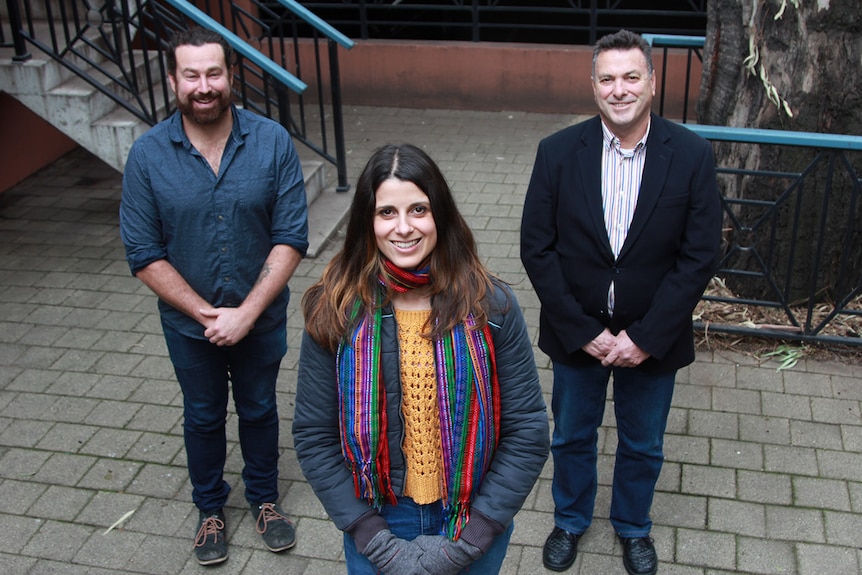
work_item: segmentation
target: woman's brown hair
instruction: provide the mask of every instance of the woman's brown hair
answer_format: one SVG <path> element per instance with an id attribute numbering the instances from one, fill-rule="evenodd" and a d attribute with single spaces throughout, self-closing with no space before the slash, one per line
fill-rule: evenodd
<path id="1" fill-rule="evenodd" d="M 390 293 L 378 298 L 381 288 L 382 257 L 377 247 L 374 229 L 376 191 L 383 182 L 391 178 L 413 183 L 428 196 L 438 238 L 430 259 L 432 313 L 429 321 L 428 336 L 433 337 L 450 330 L 472 313 L 478 326 L 486 325 L 488 318 L 486 295 L 495 280 L 480 261 L 472 232 L 457 208 L 451 189 L 436 163 L 422 150 L 410 144 L 389 144 L 379 148 L 373 153 L 358 179 L 349 214 L 344 245 L 325 269 L 320 280 L 307 290 L 302 300 L 306 329 L 314 340 L 333 352 L 350 328 L 356 301 L 366 312 L 389 301 Z"/>

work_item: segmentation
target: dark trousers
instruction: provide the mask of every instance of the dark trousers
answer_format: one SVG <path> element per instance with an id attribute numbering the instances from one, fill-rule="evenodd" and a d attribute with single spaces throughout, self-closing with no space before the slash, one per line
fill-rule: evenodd
<path id="1" fill-rule="evenodd" d="M 163 325 L 167 346 L 184 399 L 184 438 L 194 503 L 201 511 L 210 512 L 223 508 L 231 488 L 223 478 L 227 447 L 226 424 L 229 390 L 232 391 L 238 422 L 238 433 L 244 464 L 242 475 L 245 485 L 245 497 L 251 503 L 274 502 L 278 500 L 277 471 L 279 426 L 276 399 L 276 381 L 281 360 L 286 352 L 286 330 L 284 323 L 276 329 L 265 333 L 251 333 L 236 345 L 220 347 L 203 340 L 187 337 Z"/>
<path id="2" fill-rule="evenodd" d="M 663 439 L 672 398 L 676 372 L 649 374 L 635 368 L 610 368 L 597 363 L 586 366 L 573 366 L 555 363 L 552 403 L 554 426 L 551 448 L 554 464 L 552 491 L 555 504 L 555 524 L 571 533 L 582 534 L 592 521 L 597 485 L 597 432 L 603 418 L 609 379 L 613 374 L 613 404 L 618 440 L 614 470 L 610 519 L 615 530 L 621 537 L 642 537 L 649 534 L 652 525 L 649 515 L 655 487 L 663 462 Z"/>

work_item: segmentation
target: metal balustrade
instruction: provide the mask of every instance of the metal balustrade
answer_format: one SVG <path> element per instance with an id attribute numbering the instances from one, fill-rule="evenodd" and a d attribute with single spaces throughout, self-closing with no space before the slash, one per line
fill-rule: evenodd
<path id="1" fill-rule="evenodd" d="M 754 315 L 760 310 L 782 321 L 728 323 L 699 321 L 698 328 L 707 331 L 858 346 L 862 342 L 862 249 L 862 136 L 738 128 L 687 124 L 687 128 L 710 140 L 717 147 L 734 146 L 733 158 L 760 157 L 763 167 L 751 170 L 742 165 L 717 165 L 717 175 L 721 186 L 724 215 L 723 250 L 716 281 L 722 290 L 708 290 L 703 299 L 707 311 L 710 302 L 744 306 Z M 842 321 L 855 326 L 841 332 L 833 328 Z"/>
<path id="2" fill-rule="evenodd" d="M 686 123 L 688 119 L 688 114 L 692 67 L 692 55 L 696 56 L 702 64 L 703 60 L 702 52 L 706 39 L 702 36 L 663 35 L 655 34 L 643 34 L 643 38 L 650 44 L 653 49 L 660 48 L 662 52 L 662 70 L 661 87 L 659 93 L 659 115 L 664 116 L 666 87 L 667 86 L 668 50 L 672 48 L 681 48 L 687 50 L 687 60 L 682 109 L 682 123 Z"/>
<path id="3" fill-rule="evenodd" d="M 649 3 L 633 0 L 558 0 L 554 1 L 476 0 L 347 0 L 333 1 L 309 0 L 302 2 L 341 31 L 362 39 L 407 39 L 445 41 L 482 41 L 572 44 L 594 44 L 599 37 L 624 27 L 640 33 L 691 35 L 703 35 L 706 28 L 706 0 L 655 0 Z"/>
<path id="4" fill-rule="evenodd" d="M 336 166 L 339 192 L 348 189 L 338 57 L 338 48 L 351 49 L 353 42 L 293 0 L 278 0 L 283 9 L 278 17 L 264 23 L 256 13 L 257 1 L 208 3 L 179 0 L 127 0 L 118 3 L 93 0 L 6 0 L 8 23 L 0 22 L 3 28 L 9 28 L 16 61 L 24 62 L 32 56 L 28 50 L 35 49 L 53 59 L 147 124 L 152 125 L 172 114 L 174 108 L 167 81 L 164 52 L 170 34 L 195 24 L 216 30 L 226 38 L 238 54 L 235 89 L 239 105 L 279 121 L 299 141 L 325 160 Z M 315 64 L 310 71 L 300 66 L 299 45 L 310 41 Z M 317 86 L 314 111 L 309 110 L 304 93 L 310 82 Z M 300 22 L 314 31 L 311 39 L 300 38 L 295 32 Z M 321 44 L 326 44 L 329 52 L 323 57 Z M 331 88 L 328 95 L 323 91 L 326 84 Z M 316 116 L 313 130 L 309 120 Z"/>

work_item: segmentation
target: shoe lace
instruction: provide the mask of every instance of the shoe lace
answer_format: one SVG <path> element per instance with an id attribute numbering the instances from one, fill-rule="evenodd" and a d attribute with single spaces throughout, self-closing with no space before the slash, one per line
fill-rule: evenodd
<path id="1" fill-rule="evenodd" d="M 266 532 L 269 521 L 276 521 L 281 520 L 289 522 L 288 518 L 280 513 L 275 507 L 274 503 L 265 503 L 260 506 L 260 512 L 257 519 L 256 528 L 257 533 L 262 534 Z"/>
<path id="2" fill-rule="evenodd" d="M 213 535 L 215 541 L 217 541 L 218 535 L 225 527 L 225 523 L 215 515 L 206 518 L 201 525 L 196 535 L 194 543 L 194 547 L 201 547 L 205 545 L 209 535 Z"/>
<path id="3" fill-rule="evenodd" d="M 651 548 L 652 542 L 652 538 L 637 538 L 632 540 L 631 545 L 631 555 L 636 559 L 643 559 L 651 556 L 652 552 Z"/>

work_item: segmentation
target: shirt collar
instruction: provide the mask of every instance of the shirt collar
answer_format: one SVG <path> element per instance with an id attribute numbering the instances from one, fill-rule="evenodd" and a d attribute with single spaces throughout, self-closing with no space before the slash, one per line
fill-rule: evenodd
<path id="1" fill-rule="evenodd" d="M 613 149 L 618 152 L 622 152 L 619 140 L 607 126 L 603 120 L 601 120 L 602 131 L 603 135 L 603 144 L 606 150 Z M 638 142 L 632 152 L 635 153 L 639 152 L 644 149 L 650 132 L 651 124 L 651 118 L 650 118 L 644 135 Z"/>

